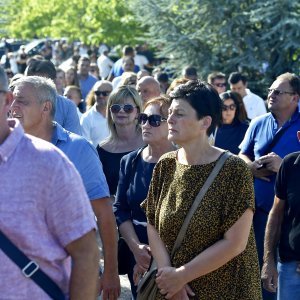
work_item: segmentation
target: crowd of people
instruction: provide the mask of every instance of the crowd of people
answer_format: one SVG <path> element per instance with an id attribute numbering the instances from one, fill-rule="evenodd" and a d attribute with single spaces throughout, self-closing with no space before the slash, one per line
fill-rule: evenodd
<path id="1" fill-rule="evenodd" d="M 300 77 L 291 73 L 282 74 L 271 84 L 266 101 L 249 90 L 246 76 L 238 71 L 227 75 L 221 72 L 212 72 L 205 81 L 200 79 L 195 68 L 191 66 L 183 68 L 181 76 L 170 81 L 167 73 L 153 68 L 143 49 L 126 46 L 122 49 L 122 57 L 114 63 L 108 56 L 109 48 L 102 44 L 96 54 L 82 46 L 69 64 L 59 68 L 50 50 L 26 59 L 24 68 L 8 78 L 4 68 L 0 67 L 0 171 L 2 182 L 0 189 L 0 242 L 2 249 L 0 260 L 5 275 L 0 282 L 1 299 L 95 299 L 101 292 L 103 300 L 116 299 L 120 296 L 119 274 L 127 274 L 131 285 L 132 299 L 139 299 L 138 284 L 154 261 L 157 266 L 155 299 L 265 299 L 300 299 L 300 188 L 297 182 L 300 160 Z M 2 239 L 2 233 L 28 257 L 26 263 L 21 263 L 18 254 L 9 256 L 4 250 L 6 243 Z M 98 229 L 103 246 L 104 268 L 99 270 L 99 256 L 95 233 Z"/>

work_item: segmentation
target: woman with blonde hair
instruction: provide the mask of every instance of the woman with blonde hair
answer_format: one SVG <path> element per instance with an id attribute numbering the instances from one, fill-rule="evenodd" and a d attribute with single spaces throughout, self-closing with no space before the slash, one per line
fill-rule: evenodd
<path id="1" fill-rule="evenodd" d="M 110 94 L 107 104 L 107 120 L 110 133 L 109 137 L 97 147 L 98 154 L 103 165 L 103 169 L 109 186 L 111 195 L 115 195 L 117 187 L 119 174 L 120 162 L 121 158 L 126 154 L 139 148 L 144 145 L 142 138 L 141 129 L 137 121 L 138 116 L 142 109 L 142 101 L 136 90 L 130 86 L 121 86 Z"/>

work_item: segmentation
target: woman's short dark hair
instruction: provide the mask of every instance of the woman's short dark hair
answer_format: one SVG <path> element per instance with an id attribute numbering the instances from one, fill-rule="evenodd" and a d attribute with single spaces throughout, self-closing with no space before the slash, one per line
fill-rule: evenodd
<path id="1" fill-rule="evenodd" d="M 222 102 L 218 94 L 214 88 L 209 84 L 203 81 L 199 80 L 191 80 L 186 83 L 178 86 L 169 94 L 171 100 L 177 99 L 181 99 L 187 101 L 196 111 L 198 119 L 200 119 L 206 116 L 210 116 L 212 119 L 211 126 L 208 128 L 207 133 L 208 136 L 215 131 L 215 128 L 221 124 L 222 112 Z"/>
<path id="2" fill-rule="evenodd" d="M 247 114 L 244 105 L 242 97 L 238 93 L 229 91 L 223 93 L 222 94 L 221 92 L 220 97 L 223 103 L 226 100 L 231 99 L 233 100 L 235 105 L 236 105 L 236 110 L 234 118 L 234 120 L 240 120 L 238 121 L 243 122 L 247 121 Z"/>

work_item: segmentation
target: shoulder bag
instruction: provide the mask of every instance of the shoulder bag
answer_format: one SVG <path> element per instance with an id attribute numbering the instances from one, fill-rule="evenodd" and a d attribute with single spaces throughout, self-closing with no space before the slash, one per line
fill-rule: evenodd
<path id="1" fill-rule="evenodd" d="M 223 166 L 226 160 L 233 154 L 227 151 L 220 155 L 222 156 L 218 160 L 214 168 L 196 197 L 185 219 L 179 232 L 173 247 L 171 254 L 172 259 L 177 250 L 180 246 L 187 230 L 190 221 L 192 217 L 202 200 L 204 196 L 216 177 Z M 156 295 L 158 288 L 155 281 L 156 277 L 157 267 L 155 262 L 153 258 L 149 269 L 141 279 L 138 285 L 137 292 L 137 300 L 152 300 L 156 299 Z"/>

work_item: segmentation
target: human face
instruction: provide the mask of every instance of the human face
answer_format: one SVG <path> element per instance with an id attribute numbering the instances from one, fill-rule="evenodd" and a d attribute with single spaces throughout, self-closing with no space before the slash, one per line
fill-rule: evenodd
<path id="1" fill-rule="evenodd" d="M 133 72 L 134 70 L 134 61 L 133 63 L 132 59 L 128 59 L 124 60 L 124 61 L 122 65 L 122 69 L 123 67 L 124 72 Z"/>
<path id="2" fill-rule="evenodd" d="M 275 80 L 272 85 L 271 84 L 270 90 L 276 90 L 285 92 L 287 93 L 278 94 L 280 95 L 275 95 L 274 91 L 270 92 L 268 95 L 267 101 L 268 105 L 268 109 L 272 112 L 281 112 L 290 111 L 293 102 L 297 105 L 295 98 L 296 98 L 294 93 L 293 95 L 293 90 L 288 81 L 276 80 Z"/>
<path id="3" fill-rule="evenodd" d="M 173 142 L 179 145 L 183 146 L 193 141 L 198 140 L 201 133 L 203 129 L 201 125 L 202 121 L 197 118 L 197 114 L 195 109 L 186 101 L 182 99 L 174 99 L 169 109 L 169 115 L 167 120 L 169 133 L 168 134 L 168 139 Z"/>
<path id="4" fill-rule="evenodd" d="M 243 97 L 246 96 L 246 90 L 247 86 L 248 85 L 244 84 L 241 80 L 239 81 L 235 84 L 230 84 L 230 87 L 231 91 L 235 92 L 239 94 Z"/>
<path id="5" fill-rule="evenodd" d="M 109 96 L 112 91 L 112 87 L 110 84 L 106 83 L 101 83 L 94 86 L 95 98 L 96 104 L 97 102 L 97 107 L 102 108 L 106 108 L 107 104 L 107 101 Z"/>
<path id="6" fill-rule="evenodd" d="M 150 125 L 148 119 L 145 124 L 141 123 L 142 131 L 142 135 L 143 141 L 147 144 L 151 145 L 152 144 L 158 144 L 166 141 L 168 136 L 168 126 L 166 120 L 161 114 L 159 105 L 157 104 L 150 104 L 150 105 L 146 107 L 143 113 L 147 115 L 148 117 L 153 115 L 157 115 L 161 116 L 162 120 L 162 121 L 158 127 L 154 127 Z"/>
<path id="7" fill-rule="evenodd" d="M 79 105 L 82 99 L 81 99 L 79 95 L 74 89 L 70 88 L 67 87 L 64 92 L 64 96 L 69 99 L 73 101 L 77 107 Z"/>
<path id="8" fill-rule="evenodd" d="M 32 133 L 36 131 L 40 126 L 44 116 L 45 103 L 40 104 L 37 99 L 37 95 L 34 89 L 31 85 L 27 84 L 23 84 L 14 88 L 13 95 L 13 103 L 11 109 L 13 119 L 14 118 L 18 118 L 23 127 L 26 133 Z"/>
<path id="9" fill-rule="evenodd" d="M 233 122 L 236 112 L 236 106 L 233 100 L 231 99 L 226 99 L 223 103 L 222 115 L 222 119 L 224 124 L 230 124 Z"/>
<path id="10" fill-rule="evenodd" d="M 90 63 L 91 62 L 87 61 L 80 60 L 78 64 L 78 70 L 80 75 L 87 76 L 89 74 L 90 68 Z"/>
<path id="11" fill-rule="evenodd" d="M 124 99 L 124 101 L 117 103 L 113 103 L 110 105 L 119 104 L 122 106 L 128 104 L 132 105 L 134 109 L 133 110 L 131 113 L 126 113 L 122 108 L 119 112 L 115 113 L 110 112 L 112 120 L 116 126 L 124 126 L 132 124 L 136 124 L 136 120 L 138 115 L 138 110 L 136 107 L 136 105 L 132 98 L 126 98 L 128 99 Z"/>
<path id="12" fill-rule="evenodd" d="M 156 88 L 154 91 L 153 86 L 153 85 L 149 83 L 143 82 L 139 83 L 138 81 L 137 86 L 137 90 L 143 101 L 146 102 L 150 99 L 156 97 L 160 95 L 156 93 Z"/>
<path id="13" fill-rule="evenodd" d="M 212 84 L 217 91 L 219 95 L 220 94 L 226 91 L 226 83 L 225 79 L 215 79 Z"/>
<path id="14" fill-rule="evenodd" d="M 65 86 L 65 73 L 63 72 L 58 72 L 55 80 L 56 87 L 58 91 L 62 90 Z"/>
<path id="15" fill-rule="evenodd" d="M 66 79 L 65 77 L 66 81 L 66 85 L 73 85 L 74 83 L 75 73 L 73 69 L 69 69 L 69 71 L 68 69 L 65 75 Z"/>

